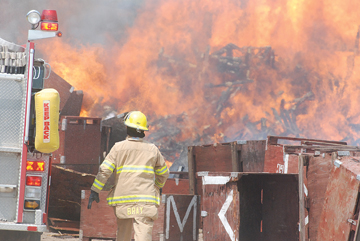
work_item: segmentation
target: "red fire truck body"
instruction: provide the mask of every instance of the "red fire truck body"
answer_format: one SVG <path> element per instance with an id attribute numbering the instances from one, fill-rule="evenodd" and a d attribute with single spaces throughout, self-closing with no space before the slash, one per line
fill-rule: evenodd
<path id="1" fill-rule="evenodd" d="M 43 60 L 39 61 L 35 60 L 35 45 L 31 40 L 59 36 L 59 32 L 52 30 L 35 30 L 37 24 L 42 26 L 46 16 L 45 10 L 39 22 L 35 24 L 37 16 L 29 15 L 28 20 L 34 26 L 29 32 L 27 44 L 20 46 L 0 39 L 0 166 L 0 240 L 40 240 L 41 233 L 47 230 L 47 211 L 49 191 L 51 180 L 50 170 L 51 164 L 51 153 L 44 153 L 36 149 L 35 141 L 37 132 L 36 128 L 42 128 L 43 120 L 36 120 L 34 95 L 43 89 Z M 57 18 L 55 10 L 49 10 L 56 15 L 50 22 L 57 25 Z M 43 111 L 37 108 L 37 112 Z"/>

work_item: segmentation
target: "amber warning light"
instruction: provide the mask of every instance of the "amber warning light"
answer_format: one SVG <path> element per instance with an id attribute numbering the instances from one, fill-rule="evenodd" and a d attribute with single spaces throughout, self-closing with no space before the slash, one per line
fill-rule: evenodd
<path id="1" fill-rule="evenodd" d="M 29 171 L 39 171 L 43 172 L 45 167 L 45 162 L 43 161 L 27 161 L 26 170 Z"/>
<path id="2" fill-rule="evenodd" d="M 36 200 L 25 200 L 25 201 L 24 205 L 26 209 L 39 209 L 40 205 L 40 201 Z M 33 231 L 32 229 L 31 231 Z"/>
<path id="3" fill-rule="evenodd" d="M 41 30 L 50 31 L 57 31 L 58 29 L 58 23 L 42 22 L 41 23 Z"/>

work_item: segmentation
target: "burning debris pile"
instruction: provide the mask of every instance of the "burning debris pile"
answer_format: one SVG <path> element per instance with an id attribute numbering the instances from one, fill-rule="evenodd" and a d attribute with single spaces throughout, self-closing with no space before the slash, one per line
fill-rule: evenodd
<path id="1" fill-rule="evenodd" d="M 282 90 L 276 93 L 272 92 L 269 94 L 280 104 L 276 107 L 271 107 L 271 112 L 265 111 L 259 119 L 252 120 L 248 114 L 243 115 L 238 123 L 232 123 L 226 120 L 229 116 L 229 110 L 234 111 L 243 104 L 233 100 L 241 96 L 249 96 L 249 92 L 253 92 L 251 85 L 263 83 L 268 73 L 279 78 L 288 78 L 293 82 L 300 81 L 295 85 L 308 85 L 312 78 L 321 78 L 316 71 L 308 71 L 299 64 L 292 69 L 283 66 L 283 62 L 276 60 L 274 51 L 270 46 L 262 47 L 240 47 L 231 43 L 212 53 L 207 52 L 198 54 L 197 62 L 193 63 L 180 60 L 175 57 L 166 55 L 164 49 L 160 51 L 157 66 L 163 75 L 173 75 L 182 81 L 195 85 L 199 83 L 205 83 L 202 88 L 205 106 L 198 106 L 178 115 L 170 115 L 156 119 L 153 123 L 154 129 L 149 138 L 155 143 L 159 145 L 167 160 L 177 163 L 172 168 L 176 169 L 178 165 L 186 166 L 187 146 L 208 144 L 219 142 L 229 142 L 234 140 L 265 139 L 269 135 L 301 137 L 308 131 L 298 127 L 298 117 L 307 113 L 312 101 L 317 99 L 311 88 L 299 88 L 302 92 L 298 92 L 298 98 L 289 99 L 281 96 L 288 94 Z M 356 37 L 354 53 L 349 55 L 347 62 L 347 71 L 345 79 L 349 79 L 352 75 L 354 67 L 354 61 L 359 44 L 359 30 Z M 330 71 L 329 75 L 334 79 L 330 83 L 334 89 L 338 86 L 340 81 Z M 358 144 L 360 139 L 354 140 L 353 136 L 348 136 L 341 140 Z M 212 118 L 202 122 L 193 123 L 193 119 L 198 121 L 201 115 Z M 233 132 L 226 131 L 232 126 L 239 126 Z M 354 131 L 358 131 L 357 125 L 349 124 Z M 206 122 L 215 124 L 206 124 Z"/>
<path id="2" fill-rule="evenodd" d="M 249 86 L 255 81 L 251 77 L 253 72 L 261 72 L 263 68 L 276 70 L 276 64 L 274 51 L 270 46 L 262 47 L 239 47 L 231 43 L 219 50 L 209 54 L 209 52 L 199 55 L 198 62 L 194 63 L 179 60 L 174 57 L 166 55 L 163 48 L 159 54 L 158 67 L 163 74 L 177 76 L 181 79 L 192 78 L 200 78 L 196 82 L 203 78 L 209 81 L 203 87 L 204 93 L 204 97 L 209 105 L 205 106 L 198 106 L 188 112 L 185 112 L 178 115 L 170 115 L 158 118 L 151 123 L 154 130 L 149 134 L 149 139 L 153 142 L 157 144 L 167 160 L 175 163 L 174 170 L 180 165 L 187 167 L 187 146 L 194 145 L 210 144 L 216 142 L 227 142 L 235 140 L 242 140 L 250 138 L 255 139 L 266 139 L 266 136 L 271 135 L 295 136 L 299 137 L 301 134 L 296 122 L 296 117 L 300 113 L 296 111 L 303 102 L 313 99 L 314 94 L 310 91 L 302 96 L 287 103 L 282 99 L 278 108 L 279 110 L 272 108 L 272 113 L 266 113 L 266 117 L 261 118 L 257 121 L 251 121 L 247 115 L 244 115 L 241 122 L 244 127 L 229 135 L 222 133 L 217 133 L 218 128 L 227 123 L 221 118 L 225 109 L 232 106 L 231 99 L 237 95 L 247 91 Z M 195 116 L 203 115 L 202 114 L 211 112 L 210 116 L 216 120 L 216 128 L 210 125 L 204 125 L 201 130 L 197 130 L 198 126 L 192 123 L 192 119 L 199 119 Z M 189 129 L 192 125 L 194 129 Z M 282 130 L 279 134 L 278 130 Z M 278 93 L 279 96 L 283 93 Z"/>

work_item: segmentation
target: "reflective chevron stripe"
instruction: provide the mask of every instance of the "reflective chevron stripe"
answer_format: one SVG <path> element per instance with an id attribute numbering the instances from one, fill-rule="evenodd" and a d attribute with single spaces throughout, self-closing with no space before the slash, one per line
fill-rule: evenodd
<path id="1" fill-rule="evenodd" d="M 167 166 L 162 167 L 161 169 L 155 170 L 156 175 L 161 175 L 165 174 L 168 170 Z"/>
<path id="2" fill-rule="evenodd" d="M 109 161 L 108 160 L 104 160 L 102 164 L 100 165 L 104 166 L 113 172 L 115 168 L 115 165 Z"/>

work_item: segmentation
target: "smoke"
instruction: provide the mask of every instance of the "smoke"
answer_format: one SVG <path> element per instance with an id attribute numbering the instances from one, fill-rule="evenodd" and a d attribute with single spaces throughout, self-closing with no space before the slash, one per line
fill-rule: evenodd
<path id="1" fill-rule="evenodd" d="M 59 30 L 63 32 L 62 42 L 63 41 L 73 45 L 85 44 L 101 44 L 105 46 L 109 43 L 109 40 L 123 42 L 125 41 L 127 34 L 126 29 L 132 25 L 137 15 L 137 10 L 142 6 L 142 0 L 124 0 L 120 1 L 112 0 L 101 1 L 91 0 L 78 0 L 74 1 L 70 0 L 21 0 L 17 1 L 9 0 L 2 0 L 0 3 L 0 22 L 1 26 L 0 31 L 0 37 L 8 41 L 20 44 L 26 43 L 27 35 L 27 30 L 31 28 L 26 19 L 27 12 L 31 10 L 37 10 L 41 13 L 45 9 L 52 9 L 57 11 L 59 26 Z"/>

